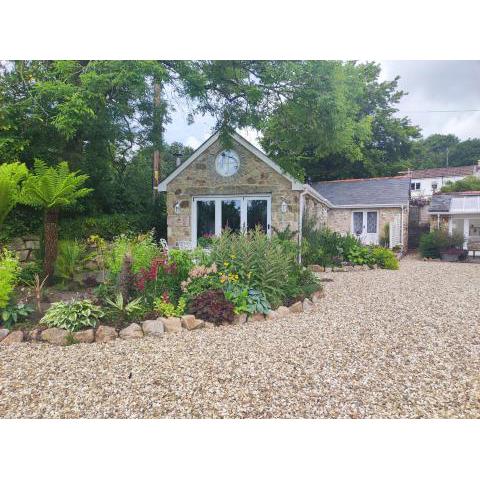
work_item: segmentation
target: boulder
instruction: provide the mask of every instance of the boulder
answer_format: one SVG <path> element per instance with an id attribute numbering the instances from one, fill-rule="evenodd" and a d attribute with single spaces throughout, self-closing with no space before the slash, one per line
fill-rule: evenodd
<path id="1" fill-rule="evenodd" d="M 325 268 L 323 266 L 319 265 L 310 265 L 308 268 L 313 272 L 324 272 L 325 270 Z"/>
<path id="2" fill-rule="evenodd" d="M 305 312 L 309 312 L 315 309 L 315 305 L 310 299 L 306 298 L 305 298 L 302 305 L 304 313 Z"/>
<path id="3" fill-rule="evenodd" d="M 256 313 L 254 314 L 249 316 L 248 319 L 249 322 L 261 321 L 265 320 L 265 315 L 261 313 Z"/>
<path id="4" fill-rule="evenodd" d="M 312 294 L 311 299 L 313 303 L 320 303 L 321 299 L 324 297 L 324 293 L 323 290 L 318 290 Z"/>
<path id="5" fill-rule="evenodd" d="M 25 337 L 25 341 L 37 342 L 41 340 L 41 330 L 37 328 L 30 331 L 26 332 Z"/>
<path id="6" fill-rule="evenodd" d="M 182 322 L 180 318 L 174 317 L 170 317 L 166 318 L 162 319 L 164 325 L 165 331 L 169 333 L 173 333 L 180 332 L 182 329 Z"/>
<path id="7" fill-rule="evenodd" d="M 194 315 L 183 315 L 181 318 L 182 327 L 188 330 L 192 330 L 205 327 L 204 326 L 205 322 L 201 319 L 197 319 Z"/>
<path id="8" fill-rule="evenodd" d="M 2 329 L 0 329 L 0 342 L 5 338 L 7 337 L 10 332 L 8 329 L 4 328 Z"/>
<path id="9" fill-rule="evenodd" d="M 155 320 L 147 320 L 142 323 L 142 326 L 144 334 L 148 336 L 160 336 L 164 334 L 165 330 L 163 320 L 162 318 L 159 318 Z"/>
<path id="10" fill-rule="evenodd" d="M 374 264 L 370 267 L 375 270 L 378 269 L 378 265 L 376 264 Z"/>
<path id="11" fill-rule="evenodd" d="M 115 328 L 108 326 L 101 325 L 101 326 L 97 328 L 95 335 L 95 341 L 98 343 L 103 343 L 112 341 L 116 339 L 118 335 L 115 329 Z"/>
<path id="12" fill-rule="evenodd" d="M 291 313 L 289 308 L 285 306 L 281 306 L 275 311 L 277 318 L 283 318 L 287 316 Z"/>
<path id="13" fill-rule="evenodd" d="M 205 321 L 205 323 L 204 327 L 207 328 L 214 328 L 217 326 L 212 322 Z"/>
<path id="14" fill-rule="evenodd" d="M 266 314 L 266 320 L 274 320 L 278 318 L 279 318 L 277 311 L 271 310 Z"/>
<path id="15" fill-rule="evenodd" d="M 348 271 L 346 272 L 352 271 L 354 270 L 354 266 L 352 265 L 347 265 L 343 267 L 344 271 Z"/>
<path id="16" fill-rule="evenodd" d="M 24 336 L 23 332 L 19 330 L 18 331 L 14 331 L 8 334 L 1 342 L 2 345 L 9 345 L 23 342 Z"/>
<path id="17" fill-rule="evenodd" d="M 235 315 L 232 323 L 236 325 L 241 324 L 243 324 L 247 322 L 247 314 L 245 313 L 241 314 L 239 314 Z"/>
<path id="18" fill-rule="evenodd" d="M 301 301 L 298 301 L 289 307 L 290 314 L 291 313 L 302 313 L 303 311 L 303 306 Z"/>
<path id="19" fill-rule="evenodd" d="M 93 343 L 95 339 L 95 333 L 93 329 L 89 329 L 85 330 L 73 333 L 73 337 L 77 342 L 82 343 Z"/>
<path id="20" fill-rule="evenodd" d="M 325 272 L 328 273 L 332 272 L 332 270 L 333 272 L 332 267 L 325 267 Z"/>
<path id="21" fill-rule="evenodd" d="M 344 267 L 340 266 L 335 266 L 337 267 L 332 267 L 332 272 L 345 272 L 345 271 Z"/>
<path id="22" fill-rule="evenodd" d="M 49 328 L 41 332 L 41 340 L 42 340 L 51 344 L 56 345 L 64 346 L 68 344 L 68 340 L 69 332 L 63 329 L 54 327 L 56 328 Z"/>
<path id="23" fill-rule="evenodd" d="M 142 338 L 144 335 L 141 326 L 136 323 L 132 323 L 127 327 L 121 330 L 120 329 L 119 336 L 123 339 L 129 339 Z"/>

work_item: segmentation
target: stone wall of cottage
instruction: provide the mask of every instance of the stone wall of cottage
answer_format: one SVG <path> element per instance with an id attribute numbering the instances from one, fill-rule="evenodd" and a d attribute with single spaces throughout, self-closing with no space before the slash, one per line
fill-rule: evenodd
<path id="1" fill-rule="evenodd" d="M 317 228 L 322 228 L 327 226 L 328 220 L 328 209 L 325 204 L 319 201 L 315 198 L 307 194 L 305 197 L 304 211 L 305 219 L 310 218 L 315 219 L 315 223 Z"/>
<path id="2" fill-rule="evenodd" d="M 233 140 L 234 144 L 232 148 L 237 152 L 240 158 L 239 171 L 230 177 L 223 177 L 216 172 L 215 165 L 215 160 L 217 156 L 224 148 L 219 141 L 215 142 L 198 158 L 169 183 L 167 189 L 167 241 L 170 246 L 176 246 L 179 241 L 191 241 L 191 215 L 192 197 L 197 196 L 221 194 L 230 195 L 255 194 L 271 194 L 272 228 L 282 231 L 288 226 L 294 231 L 298 230 L 300 191 L 292 191 L 291 182 L 273 169 L 242 146 Z M 283 213 L 280 206 L 284 200 L 287 205 L 287 212 Z M 175 204 L 179 202 L 180 212 L 175 214 Z"/>
<path id="3" fill-rule="evenodd" d="M 328 219 L 327 224 L 330 229 L 343 234 L 352 233 L 351 229 L 352 219 L 352 212 L 360 209 L 330 209 L 328 212 Z M 378 211 L 379 219 L 379 239 L 381 238 L 386 224 L 392 222 L 394 219 L 395 215 L 401 214 L 401 209 L 398 207 L 394 207 L 390 208 L 379 208 L 371 209 Z M 404 211 L 403 226 L 404 250 L 407 250 L 408 236 L 408 212 Z"/>

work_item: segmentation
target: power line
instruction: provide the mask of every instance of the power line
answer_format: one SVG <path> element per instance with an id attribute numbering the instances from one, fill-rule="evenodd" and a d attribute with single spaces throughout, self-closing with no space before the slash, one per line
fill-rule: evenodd
<path id="1" fill-rule="evenodd" d="M 467 109 L 463 110 L 418 110 L 406 111 L 400 110 L 402 114 L 403 113 L 451 113 L 472 112 L 480 112 L 480 109 Z"/>

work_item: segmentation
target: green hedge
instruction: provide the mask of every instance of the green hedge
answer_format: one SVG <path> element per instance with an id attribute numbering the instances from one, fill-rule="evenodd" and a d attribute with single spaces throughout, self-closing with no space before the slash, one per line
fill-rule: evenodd
<path id="1" fill-rule="evenodd" d="M 119 213 L 85 217 L 69 218 L 64 218 L 60 220 L 59 236 L 63 239 L 85 239 L 92 235 L 98 235 L 107 240 L 111 240 L 115 237 L 123 233 L 133 232 L 134 233 L 146 232 L 154 228 L 158 237 L 164 237 L 165 233 L 165 218 L 159 211 L 158 216 L 150 214 L 123 214 Z"/>

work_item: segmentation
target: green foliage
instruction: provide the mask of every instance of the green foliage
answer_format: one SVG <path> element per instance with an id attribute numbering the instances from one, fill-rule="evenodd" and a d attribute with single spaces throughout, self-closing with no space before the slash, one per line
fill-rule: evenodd
<path id="1" fill-rule="evenodd" d="M 62 219 L 59 224 L 59 237 L 65 239 L 86 239 L 92 235 L 98 235 L 107 240 L 113 240 L 114 238 L 123 234 L 131 235 L 137 232 L 145 232 L 150 231 L 156 226 L 151 214 L 135 213 L 115 213 L 95 216 L 68 218 Z"/>
<path id="2" fill-rule="evenodd" d="M 371 265 L 375 263 L 371 248 L 367 246 L 359 245 L 354 245 L 348 250 L 346 250 L 345 259 L 355 265 Z"/>
<path id="3" fill-rule="evenodd" d="M 379 240 L 379 244 L 384 247 L 389 247 L 390 239 L 390 223 L 385 223 L 382 233 Z"/>
<path id="4" fill-rule="evenodd" d="M 463 248 L 464 238 L 462 234 L 453 234 L 451 235 L 445 230 L 438 229 L 422 235 L 419 244 L 419 249 L 422 256 L 429 258 L 440 258 L 442 251 L 451 248 Z"/>
<path id="5" fill-rule="evenodd" d="M 123 320 L 129 320 L 140 317 L 144 310 L 144 305 L 142 305 L 142 298 L 140 297 L 133 300 L 129 302 L 125 301 L 123 295 L 120 291 L 114 299 L 105 298 L 105 302 L 110 306 L 111 312 L 113 315 L 117 315 Z"/>
<path id="6" fill-rule="evenodd" d="M 476 191 L 480 191 L 480 177 L 472 175 L 464 178 L 455 182 L 449 182 L 441 188 L 441 192 L 453 192 Z"/>
<path id="7" fill-rule="evenodd" d="M 36 261 L 25 263 L 21 265 L 21 269 L 18 278 L 18 283 L 21 285 L 29 285 L 33 284 L 35 279 L 35 275 L 41 275 L 42 271 L 42 267 L 40 263 Z"/>
<path id="8" fill-rule="evenodd" d="M 63 208 L 73 205 L 79 199 L 89 194 L 93 189 L 82 187 L 88 178 L 88 175 L 71 172 L 67 162 L 61 162 L 55 167 L 50 167 L 42 160 L 36 158 L 33 171 L 26 179 L 23 183 L 21 191 L 19 195 L 19 202 L 35 208 L 47 209 Z"/>
<path id="9" fill-rule="evenodd" d="M 382 247 L 375 247 L 371 249 L 372 263 L 377 264 L 380 268 L 394 270 L 399 270 L 399 262 L 394 252 L 386 248 Z"/>
<path id="10" fill-rule="evenodd" d="M 212 247 L 211 258 L 224 272 L 237 275 L 239 282 L 264 293 L 269 303 L 273 306 L 279 306 L 286 297 L 285 281 L 289 276 L 290 269 L 295 260 L 283 249 L 281 244 L 270 239 L 261 230 L 257 229 L 244 234 L 235 234 L 226 232 L 214 240 Z"/>
<path id="11" fill-rule="evenodd" d="M 40 322 L 51 328 L 53 327 L 62 328 L 72 332 L 82 329 L 82 328 L 95 327 L 104 314 L 100 307 L 96 306 L 89 300 L 73 300 L 69 302 L 58 302 L 52 304 Z"/>
<path id="12" fill-rule="evenodd" d="M 12 329 L 15 324 L 23 318 L 28 317 L 34 310 L 32 307 L 21 302 L 15 305 L 8 305 L 1 311 L 1 315 L 0 317 L 3 323 L 4 327 L 8 329 Z"/>
<path id="13" fill-rule="evenodd" d="M 85 267 L 86 263 L 95 257 L 95 253 L 88 251 L 86 244 L 76 240 L 64 240 L 59 242 L 58 256 L 55 265 L 55 275 L 63 281 L 72 282 L 75 274 L 82 271 Z"/>
<path id="14" fill-rule="evenodd" d="M 306 218 L 303 225 L 302 246 L 302 261 L 304 265 L 318 264 L 324 266 L 338 265 L 342 260 L 344 251 L 342 235 L 325 227 L 317 229 L 312 219 Z"/>
<path id="15" fill-rule="evenodd" d="M 167 317 L 172 317 L 170 316 L 179 317 L 184 314 L 187 303 L 185 297 L 180 297 L 179 301 L 177 306 L 176 306 L 164 297 L 159 297 L 154 300 L 154 309 L 160 316 Z"/>
<path id="16" fill-rule="evenodd" d="M 26 165 L 16 162 L 14 163 L 6 163 L 0 164 L 0 226 L 1 228 L 7 216 L 17 203 L 20 191 L 20 185 L 27 175 L 28 171 Z"/>
<path id="17" fill-rule="evenodd" d="M 120 272 L 125 254 L 130 253 L 132 260 L 132 270 L 135 275 L 143 269 L 148 268 L 151 264 L 152 260 L 162 254 L 162 250 L 155 242 L 153 238 L 153 232 L 149 233 L 135 236 L 131 235 L 123 234 L 115 238 L 113 243 L 107 252 L 105 258 L 106 266 L 112 276 L 116 278 Z"/>
<path id="18" fill-rule="evenodd" d="M 5 308 L 9 302 L 13 293 L 18 277 L 20 269 L 18 260 L 14 254 L 7 249 L 2 250 L 4 251 L 0 251 L 0 309 Z"/>

